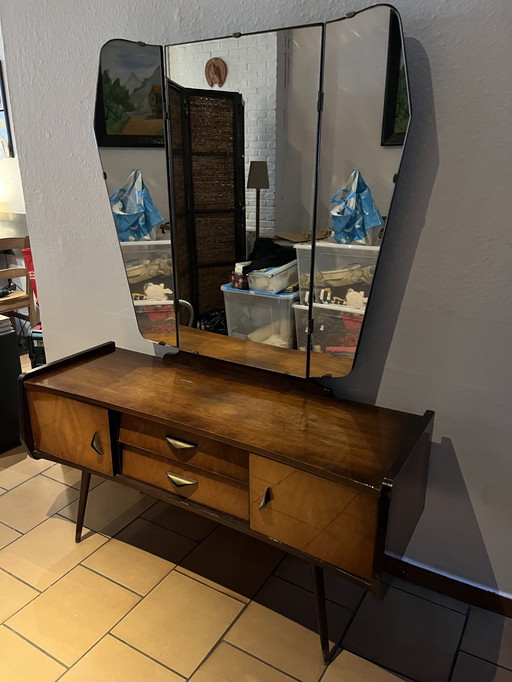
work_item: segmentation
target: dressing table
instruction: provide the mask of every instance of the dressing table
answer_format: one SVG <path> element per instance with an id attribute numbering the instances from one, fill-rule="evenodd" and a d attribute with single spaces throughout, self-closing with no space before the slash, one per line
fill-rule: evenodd
<path id="1" fill-rule="evenodd" d="M 228 64 L 227 94 L 197 88 L 195 71 L 187 72 L 187 58 L 210 47 L 206 43 L 168 47 L 165 63 L 161 47 L 112 40 L 102 48 L 100 85 L 111 81 L 108 70 L 123 53 L 161 60 L 163 104 L 161 159 L 168 172 L 167 187 L 172 228 L 170 246 L 141 241 L 142 260 L 130 260 L 131 246 L 122 250 L 129 284 L 138 287 L 146 281 L 173 292 L 172 300 L 144 301 L 143 289 L 131 289 L 136 318 L 156 357 L 120 349 L 110 342 L 38 368 L 19 378 L 23 441 L 30 454 L 82 470 L 75 540 L 80 541 L 91 474 L 97 474 L 211 519 L 305 559 L 312 565 L 322 654 L 326 664 L 330 659 L 323 575 L 324 567 L 381 597 L 381 580 L 386 554 L 402 557 L 424 507 L 433 412 L 416 415 L 333 398 L 320 379 L 348 375 L 358 355 L 339 342 L 339 331 L 346 322 L 356 340 L 364 331 L 364 312 L 323 306 L 317 283 L 327 275 L 336 283 L 365 247 L 349 248 L 333 244 L 317 257 L 315 235 L 329 218 L 328 201 L 357 157 L 388 216 L 404 142 L 392 106 L 391 137 L 369 125 L 369 115 L 381 117 L 382 103 L 402 94 L 406 128 L 410 117 L 402 33 L 397 13 L 383 4 L 329 23 L 217 40 L 214 49 L 245 53 L 261 43 L 267 70 L 271 53 L 275 55 L 273 95 L 265 95 L 270 107 L 261 117 L 267 121 L 286 113 L 286 122 L 275 126 L 275 144 L 264 137 L 266 159 L 275 166 L 275 231 L 312 233 L 307 271 L 300 281 L 309 295 L 299 304 L 306 316 L 302 342 L 286 349 L 188 327 L 181 324 L 179 300 L 190 297 L 196 318 L 203 313 L 201 301 L 216 300 L 236 257 L 245 252 L 244 154 L 253 153 L 255 118 L 249 80 L 237 90 Z M 98 141 L 105 175 L 110 178 L 115 149 L 106 154 L 104 146 L 130 146 L 129 136 L 109 135 L 104 125 Z M 331 315 L 334 352 L 319 352 L 313 335 Z M 365 117 L 354 116 L 345 101 L 351 86 L 363 83 L 357 95 L 373 98 L 363 102 Z M 364 293 L 369 305 L 374 264 L 361 267 L 371 248 L 355 268 L 371 273 Z M 159 88 L 147 78 L 133 92 L 149 87 L 153 97 Z M 360 69 L 352 80 L 347 68 L 349 55 Z M 304 152 L 301 166 L 293 159 L 297 146 Z M 159 315 L 165 320 L 161 334 L 153 322 Z M 201 238 L 201 228 L 207 224 L 211 241 Z M 156 285 L 155 275 L 161 271 L 168 278 Z M 220 263 L 217 248 L 223 249 L 228 261 Z M 352 137 L 360 147 L 345 151 Z M 304 87 L 302 73 L 307 67 L 310 78 Z M 125 95 L 136 77 L 130 72 Z M 300 205 L 290 187 L 300 189 Z M 153 110 L 151 129 L 158 128 Z M 178 352 L 165 354 L 166 344 Z M 159 66 L 151 77 L 161 79 Z M 206 194 L 197 191 L 202 181 Z"/>
<path id="2" fill-rule="evenodd" d="M 326 568 L 379 595 L 385 551 L 402 556 L 423 508 L 433 415 L 430 411 L 421 416 L 331 398 L 322 388 L 290 377 L 263 378 L 260 372 L 180 352 L 162 359 L 116 348 L 111 342 L 36 369 L 20 377 L 20 391 L 23 441 L 30 454 L 81 469 L 82 476 L 76 534 L 79 542 L 85 513 L 90 474 L 97 474 L 202 515 L 308 560 L 313 565 L 324 661 L 329 661 L 322 568 Z"/>

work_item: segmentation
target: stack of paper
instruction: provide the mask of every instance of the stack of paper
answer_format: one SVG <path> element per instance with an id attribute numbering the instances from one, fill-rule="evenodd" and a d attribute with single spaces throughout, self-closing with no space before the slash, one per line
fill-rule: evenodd
<path id="1" fill-rule="evenodd" d="M 0 335 L 3 335 L 8 333 L 13 332 L 13 327 L 12 327 L 10 319 L 6 316 L 2 315 L 0 315 Z"/>

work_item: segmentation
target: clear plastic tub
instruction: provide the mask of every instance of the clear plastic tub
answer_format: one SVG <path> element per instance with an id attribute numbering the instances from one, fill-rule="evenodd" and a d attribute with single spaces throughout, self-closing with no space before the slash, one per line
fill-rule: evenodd
<path id="1" fill-rule="evenodd" d="M 295 260 L 282 266 L 253 271 L 248 274 L 248 283 L 251 290 L 276 294 L 281 292 L 288 287 L 298 283 L 298 276 L 297 261 Z"/>
<path id="2" fill-rule="evenodd" d="M 230 284 L 221 286 L 224 297 L 228 334 L 228 336 L 286 348 L 295 348 L 295 325 L 292 304 L 298 301 L 299 296 L 298 292 L 282 294 L 273 294 L 244 290 L 234 289 Z"/>
<path id="3" fill-rule="evenodd" d="M 326 304 L 343 302 L 349 289 L 363 293 L 367 298 L 371 286 L 380 246 L 346 245 L 328 241 L 318 241 L 315 248 L 314 302 Z M 310 280 L 311 258 L 311 244 L 295 244 L 295 248 L 298 256 L 298 268 L 300 299 L 300 304 L 307 304 Z"/>
<path id="4" fill-rule="evenodd" d="M 313 318 L 312 351 L 321 352 L 337 355 L 354 357 L 364 316 L 364 311 L 356 310 L 345 306 L 333 305 L 313 304 Z M 295 317 L 297 341 L 298 350 L 306 351 L 307 333 L 308 305 L 294 304 L 293 306 Z"/>

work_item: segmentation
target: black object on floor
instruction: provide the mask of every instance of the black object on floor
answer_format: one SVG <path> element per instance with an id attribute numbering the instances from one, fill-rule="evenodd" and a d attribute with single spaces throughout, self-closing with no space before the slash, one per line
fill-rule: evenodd
<path id="1" fill-rule="evenodd" d="M 13 331 L 0 335 L 0 373 L 1 379 L 0 402 L 0 454 L 20 445 L 19 430 L 18 401 L 18 392 L 17 381 L 21 371 L 21 366 L 16 333 Z"/>
<path id="2" fill-rule="evenodd" d="M 46 360 L 42 330 L 40 326 L 38 326 L 30 331 L 28 338 L 28 351 L 31 362 L 31 367 L 34 368 L 46 364 Z"/>

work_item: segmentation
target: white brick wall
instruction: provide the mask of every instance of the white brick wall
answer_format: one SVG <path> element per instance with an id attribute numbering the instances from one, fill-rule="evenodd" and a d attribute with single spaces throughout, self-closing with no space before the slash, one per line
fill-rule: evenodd
<path id="1" fill-rule="evenodd" d="M 169 74 L 174 81 L 186 87 L 209 89 L 204 73 L 205 64 L 212 57 L 220 57 L 227 63 L 228 71 L 223 90 L 241 93 L 245 104 L 245 186 L 247 182 L 250 160 L 267 161 L 269 176 L 269 189 L 261 192 L 260 232 L 274 229 L 276 147 L 276 97 L 277 75 L 277 36 L 274 32 L 255 36 L 246 36 L 209 41 L 167 48 Z M 255 230 L 255 190 L 246 190 L 246 224 L 248 230 Z"/>

